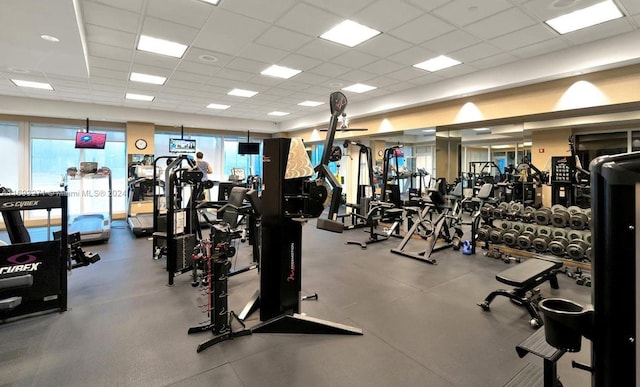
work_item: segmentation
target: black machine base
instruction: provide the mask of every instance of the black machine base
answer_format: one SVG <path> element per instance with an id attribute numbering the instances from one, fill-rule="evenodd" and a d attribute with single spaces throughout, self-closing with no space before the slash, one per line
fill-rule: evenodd
<path id="1" fill-rule="evenodd" d="M 234 339 L 236 337 L 251 335 L 253 331 L 246 329 L 244 324 L 232 310 L 229 314 L 229 320 L 234 319 L 242 325 L 242 329 L 234 332 L 229 323 L 229 328 L 226 332 L 216 335 L 210 339 L 198 345 L 197 350 L 198 353 L 203 351 L 208 348 L 223 341 Z M 214 331 L 215 327 L 213 323 L 199 326 L 188 328 L 188 334 L 200 333 L 208 331 Z"/>
<path id="2" fill-rule="evenodd" d="M 355 335 L 363 335 L 362 329 L 353 327 L 308 316 L 294 313 L 292 314 L 284 314 L 266 321 L 250 329 L 254 333 L 285 333 L 318 334 L 332 334 Z"/>

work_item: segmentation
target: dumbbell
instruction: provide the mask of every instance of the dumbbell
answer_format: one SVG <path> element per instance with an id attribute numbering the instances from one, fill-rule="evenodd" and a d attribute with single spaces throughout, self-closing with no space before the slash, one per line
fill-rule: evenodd
<path id="1" fill-rule="evenodd" d="M 556 238 L 558 237 L 567 238 L 567 234 L 564 228 L 551 228 L 551 232 L 550 234 L 551 238 Z"/>
<path id="2" fill-rule="evenodd" d="M 564 256 L 566 252 L 566 249 L 569 244 L 569 241 L 565 238 L 567 237 L 555 237 L 548 245 L 548 247 L 552 254 L 556 255 L 557 256 Z"/>
<path id="3" fill-rule="evenodd" d="M 511 229 L 509 230 L 504 232 L 502 236 L 502 239 L 505 244 L 509 246 L 516 246 L 517 244 L 517 239 L 521 232 L 515 229 Z"/>
<path id="4" fill-rule="evenodd" d="M 552 211 L 548 208 L 541 208 L 536 211 L 534 215 L 536 223 L 540 225 L 546 225 L 550 223 L 551 219 Z"/>
<path id="5" fill-rule="evenodd" d="M 581 212 L 576 212 L 570 217 L 569 222 L 569 224 L 571 228 L 577 230 L 581 230 L 587 228 L 589 228 L 589 218 L 585 213 Z"/>
<path id="6" fill-rule="evenodd" d="M 577 213 L 581 213 L 583 212 L 581 208 L 577 206 L 571 206 L 567 208 L 567 211 L 571 214 L 569 215 L 573 215 Z"/>
<path id="7" fill-rule="evenodd" d="M 567 208 L 564 206 L 560 204 L 556 204 L 552 206 L 551 209 L 552 212 L 557 212 L 555 211 L 562 210 L 567 211 Z"/>
<path id="8" fill-rule="evenodd" d="M 502 239 L 503 235 L 506 230 L 499 228 L 494 228 L 490 231 L 489 236 L 489 238 L 491 242 L 495 244 L 499 244 L 502 243 Z"/>
<path id="9" fill-rule="evenodd" d="M 534 234 L 534 236 L 537 232 L 538 228 L 535 224 L 524 224 L 524 232 L 530 232 Z"/>
<path id="10" fill-rule="evenodd" d="M 548 226 L 538 226 L 537 229 L 537 235 L 542 235 L 547 236 L 551 238 L 551 236 L 552 228 Z"/>
<path id="11" fill-rule="evenodd" d="M 520 233 L 522 233 L 524 230 L 524 224 L 520 222 L 512 222 L 511 227 L 512 228 L 516 230 Z"/>
<path id="12" fill-rule="evenodd" d="M 481 208 L 480 213 L 482 218 L 485 219 L 489 219 L 493 214 L 493 207 L 488 205 L 485 205 Z"/>
<path id="13" fill-rule="evenodd" d="M 556 209 L 551 215 L 551 224 L 556 227 L 565 227 L 569 222 L 569 220 L 571 216 L 567 210 L 561 209 Z"/>
<path id="14" fill-rule="evenodd" d="M 487 241 L 490 239 L 489 236 L 492 229 L 492 227 L 487 225 L 482 225 L 477 231 L 477 239 L 481 241 Z"/>
<path id="15" fill-rule="evenodd" d="M 567 239 L 568 239 L 571 241 L 575 239 L 579 239 L 583 240 L 583 232 L 578 230 L 568 230 L 566 234 Z"/>
<path id="16" fill-rule="evenodd" d="M 517 244 L 521 249 L 526 250 L 532 247 L 533 241 L 536 237 L 534 233 L 530 231 L 525 231 L 517 237 Z"/>
<path id="17" fill-rule="evenodd" d="M 586 250 L 590 247 L 584 240 L 580 239 L 573 239 L 566 247 L 566 251 L 570 258 L 574 260 L 582 260 L 586 255 Z"/>
<path id="18" fill-rule="evenodd" d="M 592 259 L 592 251 L 591 247 L 588 247 L 585 252 L 585 258 L 589 260 L 590 262 Z"/>
<path id="19" fill-rule="evenodd" d="M 496 220 L 498 221 L 494 221 L 494 225 L 498 228 L 505 230 L 511 229 L 512 227 L 512 222 L 508 220 Z"/>
<path id="20" fill-rule="evenodd" d="M 547 235 L 542 234 L 538 233 L 538 234 L 534 239 L 532 242 L 532 245 L 535 250 L 540 253 L 546 252 L 551 241 L 551 238 Z"/>
<path id="21" fill-rule="evenodd" d="M 583 237 L 582 239 L 590 245 L 592 244 L 592 236 L 591 232 L 588 231 L 583 233 Z"/>
<path id="22" fill-rule="evenodd" d="M 505 217 L 506 213 L 506 209 L 503 207 L 497 206 L 499 207 L 494 207 L 492 210 L 492 214 L 495 219 L 501 219 Z"/>
<path id="23" fill-rule="evenodd" d="M 535 221 L 535 211 L 532 207 L 527 207 L 528 209 L 523 210 L 523 211 L 520 216 L 521 220 L 525 222 L 530 223 L 534 223 Z"/>

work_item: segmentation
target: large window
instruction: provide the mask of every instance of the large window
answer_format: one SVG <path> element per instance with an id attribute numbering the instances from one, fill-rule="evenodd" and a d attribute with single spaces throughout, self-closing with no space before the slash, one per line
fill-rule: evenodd
<path id="1" fill-rule="evenodd" d="M 246 175 L 262 175 L 262 164 L 260 155 L 242 155 L 238 154 L 238 142 L 246 142 L 246 140 L 235 138 L 224 138 L 224 176 L 226 180 L 231 173 L 231 168 L 240 168 L 244 170 Z M 262 145 L 261 148 L 261 153 L 262 151 Z"/>
<path id="2" fill-rule="evenodd" d="M 91 128 L 92 132 L 107 133 L 107 141 L 104 150 L 96 149 L 75 149 L 75 136 L 78 131 L 83 131 L 81 127 L 40 124 L 32 124 L 30 128 L 31 156 L 31 189 L 46 191 L 59 191 L 63 189 L 63 182 L 67 169 L 73 167 L 78 168 L 81 162 L 96 162 L 99 168 L 107 167 L 111 170 L 112 186 L 112 204 L 114 213 L 121 213 L 126 211 L 126 183 L 127 185 L 125 146 L 125 131 L 113 128 Z M 69 209 L 74 208 L 74 196 L 69 196 Z M 88 190 L 85 194 L 91 194 Z"/>
<path id="3" fill-rule="evenodd" d="M 5 167 L 1 168 L 2 172 L 0 172 L 0 185 L 16 192 L 19 188 L 19 168 L 21 165 L 21 158 L 18 123 L 10 122 L 0 122 L 0 149 L 6 163 Z"/>
<path id="4" fill-rule="evenodd" d="M 615 132 L 596 134 L 576 135 L 576 149 L 583 167 L 588 168 L 589 163 L 596 157 L 604 155 L 612 155 L 627 152 L 628 144 L 628 134 L 625 130 L 624 132 Z"/>

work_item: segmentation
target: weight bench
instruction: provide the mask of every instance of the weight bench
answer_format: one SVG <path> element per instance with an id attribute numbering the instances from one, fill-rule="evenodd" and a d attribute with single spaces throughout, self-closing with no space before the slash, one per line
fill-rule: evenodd
<path id="1" fill-rule="evenodd" d="M 527 363 L 504 387 L 537 387 L 541 386 L 548 387 L 560 387 L 562 386 L 557 375 L 557 362 L 566 351 L 553 347 L 546 342 L 544 329 L 539 329 L 516 347 L 516 352 L 521 359 L 529 353 L 543 358 L 543 369 L 531 363 Z"/>
<path id="2" fill-rule="evenodd" d="M 530 324 L 533 328 L 538 328 L 543 324 L 540 316 L 536 308 L 535 303 L 539 297 L 533 297 L 538 293 L 535 288 L 548 280 L 553 289 L 558 289 L 559 287 L 556 275 L 558 271 L 562 266 L 562 262 L 556 262 L 538 259 L 530 259 L 495 275 L 497 280 L 502 283 L 516 287 L 511 290 L 499 289 L 492 292 L 486 297 L 484 301 L 477 304 L 485 311 L 489 311 L 491 303 L 495 297 L 500 296 L 508 297 L 513 303 L 525 307 L 528 311 L 531 317 Z M 532 293 L 528 296 L 528 292 Z"/>

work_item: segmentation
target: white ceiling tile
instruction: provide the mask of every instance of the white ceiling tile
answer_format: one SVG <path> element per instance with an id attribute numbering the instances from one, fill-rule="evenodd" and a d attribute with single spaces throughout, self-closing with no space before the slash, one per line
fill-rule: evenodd
<path id="1" fill-rule="evenodd" d="M 135 12 L 140 12 L 143 6 L 144 0 L 95 0 L 92 2 L 101 3 L 109 6 L 123 9 Z"/>
<path id="2" fill-rule="evenodd" d="M 292 54 L 279 61 L 278 64 L 284 66 L 295 69 L 306 71 L 315 67 L 322 63 L 320 60 L 302 55 Z"/>
<path id="3" fill-rule="evenodd" d="M 512 62 L 518 59 L 514 56 L 506 53 L 501 54 L 495 55 L 478 60 L 470 63 L 471 66 L 481 69 L 495 67 Z"/>
<path id="4" fill-rule="evenodd" d="M 362 70 L 378 75 L 381 75 L 396 71 L 406 66 L 404 65 L 384 59 L 382 59 L 377 61 L 361 67 L 361 71 Z"/>
<path id="5" fill-rule="evenodd" d="M 380 88 L 387 89 L 388 87 L 398 83 L 400 83 L 400 81 L 396 79 L 387 77 L 388 76 L 380 76 L 375 78 L 375 84 Z"/>
<path id="6" fill-rule="evenodd" d="M 636 15 L 640 14 L 640 3 L 636 0 L 619 0 L 619 2 L 626 11 L 628 15 Z"/>
<path id="7" fill-rule="evenodd" d="M 274 87 L 269 89 L 264 92 L 265 94 L 270 95 L 281 97 L 285 97 L 291 94 L 291 90 L 283 88 Z"/>
<path id="8" fill-rule="evenodd" d="M 269 67 L 272 63 L 265 62 L 236 57 L 225 67 L 230 68 L 248 73 L 257 74 Z"/>
<path id="9" fill-rule="evenodd" d="M 260 84 L 258 85 L 269 87 L 277 86 L 278 85 L 285 81 L 285 80 L 280 78 L 267 76 L 264 76 L 260 74 L 258 74 L 253 77 L 249 80 L 253 83 Z"/>
<path id="10" fill-rule="evenodd" d="M 136 35 L 129 33 L 90 24 L 85 25 L 87 39 L 89 42 L 93 42 L 129 49 L 134 49 L 136 42 Z"/>
<path id="11" fill-rule="evenodd" d="M 435 72 L 439 77 L 444 78 L 451 78 L 460 76 L 471 73 L 477 71 L 474 67 L 464 63 L 459 65 L 458 65 Z"/>
<path id="12" fill-rule="evenodd" d="M 234 57 L 230 55 L 219 52 L 207 50 L 192 46 L 188 48 L 183 58 L 184 60 L 192 62 L 197 63 L 208 65 L 214 65 L 219 67 L 223 67 L 227 65 Z M 199 57 L 204 56 L 204 55 L 214 57 L 215 61 L 212 62 L 203 60 Z"/>
<path id="13" fill-rule="evenodd" d="M 523 9 L 530 14 L 536 16 L 539 20 L 543 21 L 587 7 L 594 4 L 603 1 L 601 0 L 590 0 L 568 1 L 546 0 L 536 0 L 534 1 L 530 1 L 522 5 Z"/>
<path id="14" fill-rule="evenodd" d="M 253 2 L 245 1 L 223 1 L 219 7 L 226 10 L 242 15 L 268 22 L 273 22 L 277 19 L 293 6 L 298 1 L 294 0 L 271 0 L 267 1 L 257 1 Z"/>
<path id="15" fill-rule="evenodd" d="M 415 87 L 415 85 L 411 83 L 407 82 L 396 81 L 395 83 L 386 86 L 384 89 L 388 91 L 393 92 L 408 90 Z"/>
<path id="16" fill-rule="evenodd" d="M 358 68 L 373 62 L 377 60 L 378 58 L 374 56 L 361 52 L 355 50 L 351 50 L 333 59 L 332 62 L 335 63 L 352 68 Z"/>
<path id="17" fill-rule="evenodd" d="M 352 20 L 382 32 L 389 31 L 402 25 L 408 22 L 422 14 L 421 10 L 409 4 L 398 1 L 379 0 L 365 8 L 352 17 Z"/>
<path id="18" fill-rule="evenodd" d="M 278 87 L 278 88 L 283 89 L 299 91 L 304 90 L 310 87 L 309 85 L 304 83 L 288 80 L 288 81 L 281 83 Z"/>
<path id="19" fill-rule="evenodd" d="M 431 11 L 451 1 L 452 0 L 431 0 L 427 1 L 423 0 L 406 0 L 407 2 L 416 6 L 426 11 Z"/>
<path id="20" fill-rule="evenodd" d="M 212 13 L 207 22 L 192 45 L 207 50 L 219 51 L 226 54 L 235 55 L 243 50 L 245 46 L 251 43 L 269 27 L 267 23 L 229 12 L 222 9 L 219 9 Z"/>
<path id="21" fill-rule="evenodd" d="M 121 71 L 129 71 L 130 63 L 126 61 L 113 60 L 105 58 L 89 56 L 89 63 L 91 67 L 98 67 Z"/>
<path id="22" fill-rule="evenodd" d="M 255 42 L 259 44 L 284 50 L 293 51 L 310 42 L 313 38 L 313 37 L 275 26 L 273 26 L 267 30 L 257 38 Z"/>
<path id="23" fill-rule="evenodd" d="M 393 30 L 389 31 L 390 34 L 406 41 L 418 44 L 444 34 L 453 30 L 453 26 L 436 18 L 428 14 L 422 16 Z"/>
<path id="24" fill-rule="evenodd" d="M 345 73 L 351 70 L 347 67 L 328 62 L 324 63 L 319 65 L 310 70 L 310 72 L 321 75 L 333 78 Z"/>
<path id="25" fill-rule="evenodd" d="M 307 0 L 305 1 L 323 9 L 335 14 L 341 15 L 345 18 L 351 17 L 353 15 L 358 11 L 362 9 L 369 4 L 375 2 L 371 0 L 351 0 L 347 1 L 341 0 L 325 0 L 321 1 Z"/>
<path id="26" fill-rule="evenodd" d="M 437 75 L 437 73 L 426 73 L 425 75 L 410 80 L 411 84 L 418 85 L 423 85 L 430 84 L 436 82 L 441 81 L 443 78 Z"/>
<path id="27" fill-rule="evenodd" d="M 142 51 L 135 51 L 134 61 L 133 65 L 146 65 L 168 69 L 173 69 L 180 63 L 180 59 L 172 57 L 150 53 Z"/>
<path id="28" fill-rule="evenodd" d="M 360 70 L 355 70 L 341 75 L 340 78 L 344 80 L 348 81 L 352 83 L 364 83 L 369 84 L 369 80 L 376 77 L 376 74 Z M 372 86 L 378 86 L 376 85 L 369 85 Z"/>
<path id="29" fill-rule="evenodd" d="M 517 56 L 521 58 L 528 58 L 552 52 L 566 48 L 570 45 L 560 37 L 552 39 L 534 44 L 511 51 L 512 54 Z"/>
<path id="30" fill-rule="evenodd" d="M 177 71 L 183 72 L 182 71 L 200 75 L 207 76 L 212 76 L 216 74 L 221 68 L 214 63 L 212 64 L 206 64 L 198 63 L 194 62 L 182 61 L 177 68 Z"/>
<path id="31" fill-rule="evenodd" d="M 131 33 L 137 33 L 139 21 L 139 15 L 135 12 L 125 10 L 108 6 L 107 5 L 93 2 L 83 2 L 82 4 L 84 20 L 87 23 L 113 29 L 120 30 Z"/>
<path id="32" fill-rule="evenodd" d="M 175 71 L 171 76 L 169 80 L 169 84 L 172 81 L 182 81 L 196 83 L 201 84 L 205 83 L 209 80 L 210 76 L 192 73 L 184 71 Z"/>
<path id="33" fill-rule="evenodd" d="M 357 50 L 382 58 L 387 58 L 391 55 L 404 50 L 412 46 L 411 44 L 402 40 L 396 38 L 388 34 L 377 35 L 374 39 L 368 40 L 357 47 Z"/>
<path id="34" fill-rule="evenodd" d="M 163 39 L 179 43 L 189 46 L 198 34 L 199 30 L 196 28 L 189 27 L 184 25 L 152 17 L 146 17 L 143 22 L 141 34 Z"/>
<path id="35" fill-rule="evenodd" d="M 244 58 L 256 60 L 274 64 L 289 54 L 287 51 L 283 50 L 252 43 L 247 46 L 237 55 Z"/>
<path id="36" fill-rule="evenodd" d="M 226 79 L 245 82 L 249 80 L 255 76 L 255 74 L 243 71 L 239 71 L 229 68 L 223 68 L 216 73 L 216 77 Z"/>
<path id="37" fill-rule="evenodd" d="M 90 56 L 93 56 L 123 61 L 130 61 L 133 55 L 133 49 L 131 48 L 127 49 L 98 43 L 94 42 L 89 42 L 87 46 L 88 46 L 88 52 Z"/>
<path id="38" fill-rule="evenodd" d="M 390 60 L 409 66 L 419 63 L 431 58 L 440 55 L 437 53 L 422 47 L 418 46 L 413 47 L 393 55 L 389 58 Z"/>
<path id="39" fill-rule="evenodd" d="M 413 67 L 408 67 L 385 75 L 396 80 L 404 81 L 408 81 L 414 78 L 424 75 L 424 71 Z"/>
<path id="40" fill-rule="evenodd" d="M 514 8 L 510 9 L 477 22 L 469 25 L 466 28 L 467 31 L 483 39 L 489 39 L 522 29 L 529 26 L 536 24 L 536 21 L 518 9 Z"/>
<path id="41" fill-rule="evenodd" d="M 107 92 L 119 92 L 123 91 L 127 84 L 127 81 L 118 82 L 108 79 L 104 79 L 101 83 L 101 80 L 92 78 L 91 82 L 91 86 L 92 90 L 104 91 Z"/>
<path id="42" fill-rule="evenodd" d="M 311 57 L 319 59 L 325 61 L 329 60 L 348 51 L 349 49 L 348 47 L 332 42 L 322 39 L 315 39 L 305 46 L 296 51 L 300 54 Z"/>
<path id="43" fill-rule="evenodd" d="M 510 51 L 522 47 L 527 46 L 544 41 L 553 39 L 555 35 L 542 25 L 535 25 L 509 34 L 503 35 L 494 39 L 490 40 L 490 43 L 506 51 Z"/>
<path id="44" fill-rule="evenodd" d="M 324 76 L 307 72 L 303 72 L 295 76 L 295 81 L 311 85 L 320 85 L 329 82 L 331 78 Z"/>
<path id="45" fill-rule="evenodd" d="M 119 71 L 103 68 L 95 67 L 91 69 L 92 77 L 96 77 L 109 78 L 119 80 L 128 80 L 128 71 Z"/>
<path id="46" fill-rule="evenodd" d="M 172 76 L 166 83 L 165 88 L 164 86 L 163 91 L 171 92 L 176 89 L 182 89 L 187 90 L 190 95 L 193 91 L 201 89 L 205 85 L 208 80 L 208 78 L 202 82 L 193 82 L 175 79 Z"/>
<path id="47" fill-rule="evenodd" d="M 434 10 L 432 13 L 449 22 L 459 26 L 465 26 L 494 14 L 510 8 L 512 5 L 505 0 L 455 0 Z"/>
<path id="48" fill-rule="evenodd" d="M 304 3 L 299 3 L 276 22 L 276 25 L 314 37 L 319 36 L 342 21 L 344 18 L 330 13 L 326 11 Z M 349 3 L 351 2 L 340 1 L 340 3 Z M 319 2 L 324 5 L 327 1 Z"/>
<path id="49" fill-rule="evenodd" d="M 200 1 L 186 0 L 173 0 L 169 1 L 163 0 L 153 0 L 148 2 L 147 15 L 152 17 L 169 21 L 193 27 L 199 28 L 203 26 L 210 14 L 216 9 L 215 7 Z"/>
<path id="50" fill-rule="evenodd" d="M 566 39 L 575 44 L 581 44 L 597 40 L 624 33 L 629 32 L 634 28 L 624 19 L 617 19 L 580 30 L 563 35 Z"/>
<path id="51" fill-rule="evenodd" d="M 454 30 L 454 31 L 447 33 L 424 43 L 421 46 L 426 48 L 436 53 L 445 54 L 461 49 L 480 42 L 480 39 L 468 33 L 461 30 Z"/>
<path id="52" fill-rule="evenodd" d="M 462 49 L 454 52 L 449 55 L 451 57 L 465 63 L 469 63 L 486 57 L 496 55 L 502 52 L 501 50 L 488 43 L 483 42 L 473 46 Z"/>

